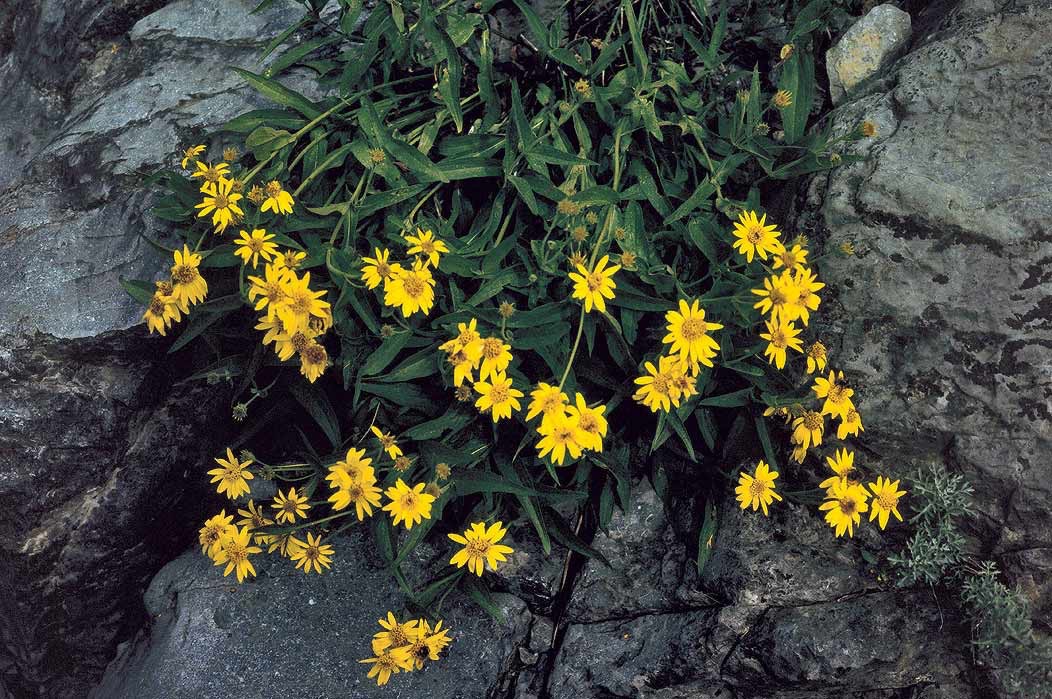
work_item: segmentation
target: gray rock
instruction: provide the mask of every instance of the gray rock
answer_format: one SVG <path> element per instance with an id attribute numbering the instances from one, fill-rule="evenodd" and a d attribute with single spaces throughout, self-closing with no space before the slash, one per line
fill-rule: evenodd
<path id="1" fill-rule="evenodd" d="M 1050 112 L 1039 96 L 1049 93 L 1052 68 L 1052 10 L 1047 3 L 1019 3 L 982 17 L 978 1 L 961 4 L 962 18 L 942 21 L 888 77 L 890 88 L 842 107 L 832 121 L 842 131 L 867 118 L 878 125 L 878 136 L 854 144 L 865 160 L 814 182 L 801 228 L 819 231 L 828 250 L 851 240 L 860 252 L 854 257 L 829 256 L 821 270 L 836 297 L 827 320 L 834 339 L 832 362 L 853 378 L 865 428 L 860 440 L 873 459 L 899 475 L 915 465 L 941 461 L 974 484 L 979 515 L 971 524 L 976 551 L 999 560 L 1030 596 L 1036 618 L 1047 618 L 1052 611 L 1052 513 L 1047 506 L 1052 494 L 1052 384 L 1049 379 L 1052 362 L 1052 175 L 1052 143 L 1042 135 L 1052 130 Z"/>
<path id="2" fill-rule="evenodd" d="M 838 104 L 855 86 L 878 73 L 905 50 L 911 35 L 911 19 L 909 14 L 890 4 L 883 4 L 875 7 L 853 25 L 827 53 L 826 63 L 830 86 L 830 95 L 834 104 Z"/>
<path id="3" fill-rule="evenodd" d="M 332 539 L 336 550 L 332 569 L 322 575 L 306 575 L 280 557 L 257 557 L 259 577 L 240 585 L 222 575 L 199 550 L 190 550 L 164 568 L 153 580 L 145 598 L 153 622 L 148 636 L 125 646 L 92 696 L 98 699 L 199 699 L 205 697 L 243 696 L 258 697 L 305 696 L 327 699 L 341 697 L 408 697 L 433 696 L 454 699 L 482 699 L 527 638 L 532 620 L 522 601 L 510 595 L 495 595 L 506 621 L 500 625 L 466 598 L 451 599 L 441 612 L 454 640 L 440 661 L 428 663 L 423 671 L 394 675 L 386 687 L 378 687 L 358 660 L 371 656 L 370 639 L 389 610 L 404 619 L 403 598 L 388 571 L 376 560 L 372 540 L 364 528 L 356 533 Z"/>

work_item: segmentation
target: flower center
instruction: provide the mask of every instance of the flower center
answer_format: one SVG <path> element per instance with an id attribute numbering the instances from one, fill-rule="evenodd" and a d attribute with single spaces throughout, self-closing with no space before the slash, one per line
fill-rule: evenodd
<path id="1" fill-rule="evenodd" d="M 573 429 L 566 427 L 555 429 L 554 435 L 557 442 L 565 444 L 573 440 Z"/>
<path id="2" fill-rule="evenodd" d="M 485 556 L 491 546 L 489 542 L 484 540 L 472 540 L 466 546 L 469 557 L 480 557 Z"/>
<path id="3" fill-rule="evenodd" d="M 173 284 L 169 281 L 162 281 L 156 283 L 157 291 L 160 295 L 165 296 L 170 296 L 173 292 Z"/>
<path id="4" fill-rule="evenodd" d="M 898 503 L 899 498 L 888 493 L 884 493 L 878 496 L 878 501 L 881 508 L 889 511 L 896 508 Z"/>
<path id="5" fill-rule="evenodd" d="M 490 392 L 490 399 L 493 404 L 500 404 L 506 402 L 509 397 L 508 387 L 503 386 L 494 385 Z"/>
<path id="6" fill-rule="evenodd" d="M 826 357 L 826 348 L 820 342 L 816 342 L 808 349 L 808 356 L 815 359 L 820 359 Z"/>
<path id="7" fill-rule="evenodd" d="M 217 193 L 214 198 L 215 207 L 218 209 L 223 209 L 229 207 L 229 200 L 226 194 Z"/>
<path id="8" fill-rule="evenodd" d="M 424 290 L 425 285 L 418 275 L 410 273 L 406 275 L 403 281 L 403 286 L 407 294 L 411 297 L 415 298 L 421 296 Z"/>
<path id="9" fill-rule="evenodd" d="M 748 230 L 746 234 L 746 239 L 750 244 L 755 245 L 760 242 L 762 236 L 762 232 L 759 228 L 753 227 Z"/>
<path id="10" fill-rule="evenodd" d="M 289 269 L 297 269 L 299 265 L 299 261 L 295 253 L 290 251 L 286 253 L 283 257 L 283 265 Z"/>
<path id="11" fill-rule="evenodd" d="M 162 315 L 164 311 L 166 306 L 165 302 L 155 296 L 151 299 L 149 307 L 149 312 L 153 315 Z"/>
<path id="12" fill-rule="evenodd" d="M 220 177 L 220 173 L 215 166 L 209 166 L 205 172 L 203 178 L 208 182 L 214 183 L 218 181 Z"/>
<path id="13" fill-rule="evenodd" d="M 266 285 L 265 296 L 268 302 L 268 303 L 275 304 L 281 301 L 284 297 L 284 292 L 279 284 L 275 283 Z"/>
<path id="14" fill-rule="evenodd" d="M 787 347 L 787 339 L 785 333 L 780 329 L 776 329 L 771 335 L 771 344 L 776 347 L 783 349 Z"/>
<path id="15" fill-rule="evenodd" d="M 749 487 L 749 491 L 751 495 L 755 496 L 759 496 L 763 495 L 766 489 L 766 484 L 762 481 L 754 478 Z"/>
<path id="16" fill-rule="evenodd" d="M 252 238 L 245 244 L 252 252 L 257 253 L 261 252 L 263 248 L 264 242 L 262 239 Z"/>
<path id="17" fill-rule="evenodd" d="M 417 499 L 415 494 L 411 491 L 402 496 L 400 502 L 404 510 L 415 510 L 417 505 Z"/>
<path id="18" fill-rule="evenodd" d="M 465 363 L 469 361 L 467 356 L 462 350 L 458 350 L 448 357 L 448 362 L 450 365 L 457 366 Z"/>
<path id="19" fill-rule="evenodd" d="M 282 192 L 282 188 L 281 184 L 276 181 L 272 181 L 266 185 L 266 192 L 268 196 L 272 198 L 278 196 Z"/>
<path id="20" fill-rule="evenodd" d="M 352 482 L 351 486 L 347 488 L 348 495 L 352 501 L 356 501 L 362 498 L 364 494 L 364 491 L 362 487 L 356 483 Z"/>
<path id="21" fill-rule="evenodd" d="M 318 560 L 321 554 L 320 550 L 318 546 L 307 546 L 304 552 L 304 556 L 307 560 L 312 562 Z"/>
<path id="22" fill-rule="evenodd" d="M 856 410 L 853 409 L 848 411 L 846 423 L 854 423 L 859 422 L 860 416 Z"/>
<path id="23" fill-rule="evenodd" d="M 598 422 L 592 414 L 588 413 L 583 413 L 579 416 L 578 423 L 578 427 L 583 431 L 594 434 L 598 432 Z"/>
<path id="24" fill-rule="evenodd" d="M 769 298 L 772 304 L 777 306 L 786 304 L 787 298 L 784 292 L 780 288 L 775 288 L 770 291 Z"/>
<path id="25" fill-rule="evenodd" d="M 702 337 L 705 335 L 707 328 L 705 321 L 695 318 L 689 318 L 682 325 L 681 332 L 684 338 L 689 341 L 693 341 Z"/>
<path id="26" fill-rule="evenodd" d="M 488 338 L 484 341 L 483 348 L 483 355 L 488 359 L 495 359 L 500 356 L 503 350 L 503 346 L 500 340 L 493 338 Z"/>
<path id="27" fill-rule="evenodd" d="M 188 265 L 177 265 L 173 271 L 172 277 L 175 283 L 180 284 L 188 284 L 194 281 L 198 275 L 196 268 Z"/>
<path id="28" fill-rule="evenodd" d="M 812 411 L 806 411 L 803 417 L 803 424 L 807 429 L 812 431 L 819 430 L 822 425 L 822 418 L 820 413 Z"/>
<path id="29" fill-rule="evenodd" d="M 420 243 L 420 247 L 423 253 L 430 255 L 436 251 L 434 242 L 429 240 L 422 240 Z"/>
<path id="30" fill-rule="evenodd" d="M 322 345 L 315 343 L 316 344 L 309 345 L 303 353 L 303 358 L 310 364 L 314 364 L 316 365 L 324 363 L 327 358 L 327 353 Z"/>
<path id="31" fill-rule="evenodd" d="M 833 403 L 837 404 L 842 403 L 845 399 L 846 386 L 838 383 L 831 384 L 828 394 L 828 399 Z"/>
<path id="32" fill-rule="evenodd" d="M 651 385 L 653 391 L 662 394 L 668 394 L 670 389 L 670 378 L 664 374 L 660 373 L 655 376 Z"/>
<path id="33" fill-rule="evenodd" d="M 854 514 L 857 508 L 857 504 L 855 500 L 850 498 L 843 498 L 839 500 L 839 508 L 842 513 L 849 516 Z"/>
<path id="34" fill-rule="evenodd" d="M 391 268 L 389 264 L 380 260 L 376 265 L 376 274 L 382 278 L 385 278 L 391 275 Z"/>
<path id="35" fill-rule="evenodd" d="M 594 272 L 587 274 L 586 283 L 589 291 L 594 292 L 601 288 L 604 278 L 601 274 Z"/>
<path id="36" fill-rule="evenodd" d="M 301 332 L 295 332 L 289 341 L 297 352 L 301 352 L 306 349 L 311 339 Z"/>
<path id="37" fill-rule="evenodd" d="M 295 293 L 291 298 L 290 307 L 295 314 L 300 315 L 308 315 L 311 309 L 312 303 L 312 297 L 307 293 L 303 291 L 300 291 Z"/>

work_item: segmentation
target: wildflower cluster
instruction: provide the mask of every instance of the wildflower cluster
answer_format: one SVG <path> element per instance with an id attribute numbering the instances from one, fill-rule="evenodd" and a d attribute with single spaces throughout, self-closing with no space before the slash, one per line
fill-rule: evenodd
<path id="1" fill-rule="evenodd" d="M 203 302 L 208 292 L 208 284 L 199 271 L 202 257 L 192 252 L 185 244 L 182 249 L 174 252 L 174 261 L 169 279 L 155 282 L 156 288 L 150 299 L 143 317 L 150 332 L 156 332 L 163 337 L 172 325 L 181 321 L 183 315 L 189 313 L 190 307 Z"/>
<path id="2" fill-rule="evenodd" d="M 753 305 L 765 316 L 766 331 L 759 336 L 768 343 L 763 354 L 781 371 L 785 368 L 789 350 L 805 354 L 796 321 L 807 328 L 811 312 L 818 310 L 822 299 L 816 293 L 825 287 L 809 267 L 806 240 L 798 239 L 789 246 L 783 243 L 777 225 L 767 223 L 767 217 L 748 211 L 740 214 L 735 226 L 735 249 L 751 265 L 756 257 L 762 261 L 771 260 L 771 273 L 763 280 L 763 287 L 750 290 L 761 299 Z M 865 485 L 855 468 L 855 453 L 843 447 L 825 459 L 833 475 L 819 483 L 826 496 L 819 508 L 837 536 L 852 536 L 864 512 L 884 530 L 891 516 L 903 521 L 897 505 L 906 491 L 899 489 L 900 481 L 877 476 L 876 480 Z M 811 408 L 795 403 L 791 406 L 770 406 L 763 412 L 766 417 L 776 415 L 791 423 L 790 441 L 793 461 L 802 465 L 808 452 L 823 445 L 827 416 L 838 421 L 837 438 L 842 441 L 863 431 L 860 413 L 852 399 L 856 392 L 847 383 L 843 372 L 830 369 L 828 375 L 817 374 L 810 389 L 819 404 Z M 761 460 L 752 475 L 741 472 L 736 493 L 741 508 L 761 509 L 768 516 L 768 505 L 782 498 L 775 491 L 775 480 L 780 475 Z M 810 375 L 826 370 L 828 358 L 825 345 L 815 339 L 806 351 L 806 373 Z"/>
<path id="3" fill-rule="evenodd" d="M 371 664 L 368 673 L 368 678 L 375 678 L 379 686 L 386 685 L 392 674 L 422 670 L 426 662 L 439 661 L 442 652 L 453 642 L 449 635 L 450 629 L 442 627 L 444 622 L 440 620 L 433 626 L 424 618 L 399 622 L 393 613 L 389 611 L 386 618 L 377 621 L 383 630 L 375 634 L 371 642 L 372 651 L 375 656 L 358 661 L 364 664 Z"/>

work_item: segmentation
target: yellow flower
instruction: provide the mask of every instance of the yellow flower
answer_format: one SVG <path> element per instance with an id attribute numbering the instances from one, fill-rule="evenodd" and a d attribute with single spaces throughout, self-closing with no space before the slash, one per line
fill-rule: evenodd
<path id="1" fill-rule="evenodd" d="M 798 336 L 800 332 L 791 321 L 780 319 L 776 321 L 766 321 L 767 333 L 761 333 L 759 337 L 770 342 L 763 353 L 768 359 L 769 363 L 774 363 L 778 369 L 784 368 L 788 348 L 802 353 L 802 342 Z"/>
<path id="2" fill-rule="evenodd" d="M 299 352 L 300 364 L 300 373 L 307 378 L 310 383 L 313 383 L 322 375 L 329 364 L 329 360 L 327 352 L 324 346 L 314 340 L 310 340 L 303 350 Z"/>
<path id="3" fill-rule="evenodd" d="M 467 566 L 469 571 L 481 576 L 486 565 L 492 570 L 496 570 L 498 563 L 506 560 L 506 556 L 513 553 L 513 548 L 499 543 L 508 531 L 502 527 L 502 522 L 498 521 L 488 527 L 482 522 L 473 523 L 469 530 L 465 531 L 463 535 L 452 533 L 446 535 L 453 541 L 465 547 L 451 557 L 450 563 L 459 568 Z"/>
<path id="4" fill-rule="evenodd" d="M 235 499 L 250 492 L 250 488 L 247 482 L 255 477 L 249 469 L 252 460 L 239 461 L 230 448 L 227 448 L 226 453 L 227 459 L 219 458 L 214 459 L 221 468 L 208 470 L 208 475 L 213 476 L 211 483 L 218 483 L 217 490 L 219 494 L 226 494 L 229 499 Z"/>
<path id="5" fill-rule="evenodd" d="M 784 248 L 779 241 L 780 233 L 774 224 L 766 225 L 766 213 L 759 220 L 753 210 L 739 214 L 738 221 L 734 223 L 736 241 L 732 245 L 739 253 L 745 256 L 748 263 L 752 263 L 754 255 L 759 255 L 760 259 L 766 261 L 769 254 L 777 254 Z"/>
<path id="6" fill-rule="evenodd" d="M 526 417 L 528 422 L 538 415 L 542 415 L 542 425 L 550 422 L 565 415 L 568 396 L 557 387 L 541 382 L 530 394 L 531 398 Z"/>
<path id="7" fill-rule="evenodd" d="M 347 451 L 345 458 L 333 464 L 329 470 L 331 474 L 325 478 L 335 481 L 336 477 L 332 475 L 334 471 L 339 470 L 343 471 L 354 481 L 375 481 L 375 472 L 371 465 L 373 459 L 366 457 L 365 449 L 356 449 L 352 448 Z"/>
<path id="8" fill-rule="evenodd" d="M 792 105 L 793 101 L 793 96 L 791 92 L 786 90 L 778 90 L 775 94 L 772 99 L 773 104 L 780 109 L 785 109 Z"/>
<path id="9" fill-rule="evenodd" d="M 226 515 L 225 509 L 218 514 L 206 520 L 203 527 L 199 531 L 199 541 L 203 553 L 214 559 L 219 548 L 221 538 L 232 530 L 236 532 L 236 528 L 232 525 L 233 515 Z"/>
<path id="10" fill-rule="evenodd" d="M 382 283 L 386 285 L 394 276 L 402 271 L 401 266 L 397 263 L 392 264 L 388 262 L 390 254 L 389 250 L 385 249 L 374 248 L 374 258 L 363 257 L 362 279 L 368 289 L 374 289 Z"/>
<path id="11" fill-rule="evenodd" d="M 568 452 L 571 458 L 575 459 L 581 456 L 582 448 L 577 439 L 578 432 L 575 428 L 575 423 L 569 416 L 562 414 L 553 418 L 546 423 L 543 420 L 537 431 L 541 438 L 536 445 L 539 459 L 549 455 L 552 462 L 558 465 L 562 465 Z"/>
<path id="12" fill-rule="evenodd" d="M 222 156 L 224 161 L 231 162 L 237 160 L 240 154 L 238 148 L 233 146 L 229 146 L 223 149 Z"/>
<path id="13" fill-rule="evenodd" d="M 293 272 L 298 270 L 301 264 L 306 257 L 306 252 L 289 249 L 287 249 L 275 258 L 274 263 L 276 266 L 288 272 Z"/>
<path id="14" fill-rule="evenodd" d="M 898 491 L 900 480 L 892 481 L 878 475 L 877 481 L 869 483 L 869 488 L 872 492 L 874 497 L 872 501 L 869 522 L 877 518 L 881 531 L 885 529 L 889 519 L 889 515 L 893 515 L 901 522 L 902 518 L 898 510 L 899 499 L 905 495 L 907 491 Z"/>
<path id="15" fill-rule="evenodd" d="M 398 622 L 392 611 L 388 611 L 386 619 L 377 620 L 379 624 L 385 631 L 377 632 L 372 639 L 372 646 L 375 652 L 390 648 L 397 648 L 407 646 L 418 633 L 418 620 L 413 620 Z"/>
<path id="16" fill-rule="evenodd" d="M 200 161 L 195 161 L 196 169 L 190 176 L 192 178 L 202 178 L 203 182 L 201 191 L 205 191 L 204 187 L 207 185 L 215 185 L 230 174 L 228 164 L 224 162 L 220 162 L 214 166 Z M 184 163 L 183 167 L 186 167 Z"/>
<path id="17" fill-rule="evenodd" d="M 291 333 L 283 331 L 274 338 L 275 344 L 275 351 L 281 361 L 287 361 L 294 355 L 304 351 L 314 339 L 314 335 L 308 327 Z"/>
<path id="18" fill-rule="evenodd" d="M 796 297 L 790 299 L 789 308 L 791 315 L 790 319 L 799 318 L 804 325 L 808 325 L 810 311 L 816 311 L 822 299 L 815 293 L 826 285 L 817 281 L 816 275 L 806 268 L 798 268 L 794 274 L 793 281 L 796 292 Z"/>
<path id="19" fill-rule="evenodd" d="M 186 170 L 188 163 L 192 161 L 196 161 L 196 157 L 205 151 L 206 147 L 203 145 L 195 145 L 184 150 L 181 162 L 181 167 Z"/>
<path id="20" fill-rule="evenodd" d="M 384 432 L 374 425 L 370 427 L 372 432 L 377 438 L 381 444 L 382 449 L 387 453 L 390 458 L 394 459 L 403 455 L 403 450 L 399 447 L 393 434 Z"/>
<path id="21" fill-rule="evenodd" d="M 375 484 L 375 479 L 372 473 L 373 469 L 369 468 L 368 476 L 357 479 L 351 477 L 347 471 L 334 466 L 330 470 L 327 480 L 331 480 L 331 486 L 337 490 L 328 499 L 332 504 L 334 510 L 339 511 L 353 504 L 359 521 L 363 520 L 367 516 L 372 516 L 372 507 L 379 507 L 381 498 L 381 491 Z"/>
<path id="22" fill-rule="evenodd" d="M 842 419 L 846 417 L 847 411 L 854 407 L 851 398 L 855 391 L 848 387 L 844 381 L 843 371 L 838 372 L 830 371 L 827 379 L 820 376 L 816 378 L 812 388 L 817 397 L 825 399 L 821 412 Z"/>
<path id="23" fill-rule="evenodd" d="M 853 528 L 860 523 L 861 513 L 868 511 L 868 493 L 858 484 L 853 484 L 845 480 L 841 480 L 833 485 L 830 493 L 819 509 L 826 512 L 825 519 L 835 530 L 837 538 L 841 536 L 846 532 L 853 538 Z"/>
<path id="24" fill-rule="evenodd" d="M 678 357 L 661 356 L 658 360 L 658 367 L 648 361 L 644 365 L 646 374 L 635 379 L 638 388 L 632 399 L 650 408 L 652 412 L 656 412 L 660 409 L 667 412 L 674 406 L 679 407 L 681 394 L 681 390 L 676 384 L 677 373 L 681 372 L 681 363 Z"/>
<path id="25" fill-rule="evenodd" d="M 864 431 L 861 420 L 860 414 L 856 408 L 851 407 L 842 418 L 837 431 L 838 438 L 842 440 L 850 436 L 857 436 L 858 432 Z"/>
<path id="26" fill-rule="evenodd" d="M 575 405 L 566 409 L 567 416 L 574 429 L 574 440 L 584 449 L 600 452 L 602 451 L 602 441 L 608 430 L 608 424 L 603 414 L 607 408 L 604 404 L 593 408 L 588 407 L 584 396 L 578 392 L 575 396 Z"/>
<path id="27" fill-rule="evenodd" d="M 239 583 L 250 574 L 255 577 L 256 572 L 249 556 L 263 552 L 261 548 L 251 545 L 249 527 L 239 529 L 232 527 L 221 537 L 218 549 L 214 558 L 214 564 L 218 566 L 225 564 L 224 577 L 228 576 L 231 572 L 235 572 Z"/>
<path id="28" fill-rule="evenodd" d="M 792 425 L 793 430 L 792 440 L 806 450 L 812 445 L 817 446 L 821 444 L 824 430 L 824 415 L 815 411 L 805 410 L 802 415 L 794 419 Z"/>
<path id="29" fill-rule="evenodd" d="M 475 364 L 481 359 L 483 347 L 483 341 L 477 329 L 477 319 L 471 318 L 468 323 L 458 323 L 458 333 L 456 337 L 440 345 L 439 349 L 451 355 L 459 351 L 463 352 L 467 360 Z"/>
<path id="30" fill-rule="evenodd" d="M 215 233 L 222 233 L 234 219 L 234 215 L 243 216 L 245 212 L 236 204 L 244 196 L 231 191 L 233 183 L 230 179 L 222 178 L 216 184 L 208 183 L 203 186 L 201 191 L 206 195 L 201 203 L 194 206 L 199 210 L 197 217 L 201 218 L 212 212 L 212 223 L 215 228 Z"/>
<path id="31" fill-rule="evenodd" d="M 266 309 L 265 319 L 270 321 L 277 319 L 277 309 L 285 302 L 285 281 L 289 272 L 278 264 L 265 264 L 264 277 L 250 276 L 246 277 L 250 284 L 248 295 L 249 301 L 255 301 L 254 310 L 259 311 Z"/>
<path id="32" fill-rule="evenodd" d="M 265 512 L 262 507 L 258 506 L 250 499 L 247 505 L 247 509 L 238 509 L 237 512 L 242 518 L 236 523 L 240 526 L 248 527 L 250 530 L 257 529 L 274 524 L 273 520 L 267 518 Z"/>
<path id="33" fill-rule="evenodd" d="M 751 293 L 762 298 L 754 306 L 763 314 L 770 314 L 771 321 L 776 322 L 782 319 L 789 321 L 795 320 L 793 314 L 786 312 L 790 305 L 798 296 L 798 292 L 792 277 L 787 269 L 779 275 L 773 275 L 764 279 L 764 288 L 752 289 Z"/>
<path id="34" fill-rule="evenodd" d="M 482 414 L 489 411 L 494 423 L 503 418 L 510 418 L 512 412 L 522 409 L 517 399 L 523 397 L 523 393 L 512 386 L 512 379 L 503 372 L 497 372 L 492 374 L 489 381 L 478 381 L 474 383 L 474 389 L 481 396 L 475 401 L 475 405 Z"/>
<path id="35" fill-rule="evenodd" d="M 431 266 L 438 268 L 440 257 L 440 253 L 448 253 L 449 249 L 444 242 L 434 237 L 431 230 L 422 231 L 418 227 L 416 236 L 406 236 L 406 241 L 412 244 L 407 251 L 408 255 L 420 254 L 426 256 L 427 260 Z"/>
<path id="36" fill-rule="evenodd" d="M 399 269 L 385 286 L 385 294 L 384 303 L 391 307 L 400 307 L 404 317 L 408 317 L 418 311 L 422 311 L 425 315 L 430 312 L 434 302 L 434 291 L 435 281 L 430 270 L 424 262 L 417 260 L 414 264 L 412 269 Z"/>
<path id="37" fill-rule="evenodd" d="M 797 244 L 791 248 L 785 247 L 779 252 L 773 255 L 773 269 L 785 268 L 792 271 L 803 268 L 807 263 L 808 250 Z"/>
<path id="38" fill-rule="evenodd" d="M 593 305 L 599 312 L 606 312 L 605 299 L 613 299 L 616 286 L 612 278 L 615 273 L 621 269 L 620 264 L 605 268 L 609 260 L 609 255 L 604 255 L 596 264 L 592 270 L 588 270 L 585 266 L 580 264 L 576 266 L 577 272 L 569 272 L 569 277 L 574 283 L 573 298 L 580 299 L 584 302 L 585 312 L 592 312 Z"/>
<path id="39" fill-rule="evenodd" d="M 827 349 L 823 343 L 816 340 L 813 344 L 809 346 L 806 352 L 807 360 L 807 373 L 811 374 L 825 369 L 827 362 Z"/>
<path id="40" fill-rule="evenodd" d="M 307 512 L 310 508 L 307 497 L 301 494 L 294 488 L 290 487 L 287 494 L 282 493 L 279 488 L 277 495 L 270 507 L 278 511 L 276 517 L 277 522 L 293 524 L 297 518 L 307 518 Z"/>
<path id="41" fill-rule="evenodd" d="M 173 294 L 174 288 L 171 282 L 156 282 L 158 289 L 151 298 L 143 315 L 143 319 L 147 324 L 149 332 L 156 332 L 164 337 L 167 330 L 172 324 L 181 321 L 181 313 L 178 302 Z M 164 293 L 165 289 L 169 293 Z"/>
<path id="42" fill-rule="evenodd" d="M 441 651 L 452 641 L 448 636 L 448 629 L 443 629 L 441 619 L 432 630 L 432 628 L 425 619 L 419 619 L 415 635 L 407 647 L 415 670 L 423 669 L 425 660 L 438 661 Z"/>
<path id="43" fill-rule="evenodd" d="M 261 207 L 262 212 L 272 211 L 276 214 L 288 215 L 292 213 L 294 203 L 292 195 L 283 189 L 282 184 L 276 181 L 271 181 L 265 187 L 266 198 Z"/>
<path id="44" fill-rule="evenodd" d="M 176 250 L 173 255 L 174 263 L 170 270 L 172 287 L 171 293 L 182 312 L 188 312 L 189 306 L 203 301 L 207 294 L 208 288 L 207 282 L 201 275 L 198 268 L 202 260 L 201 255 L 191 252 L 185 243 L 182 251 Z"/>
<path id="45" fill-rule="evenodd" d="M 465 381 L 469 382 L 473 382 L 473 371 L 478 361 L 473 362 L 466 352 L 460 348 L 447 356 L 447 361 L 453 368 L 454 375 L 453 378 L 455 387 L 460 387 Z"/>
<path id="46" fill-rule="evenodd" d="M 481 381 L 505 372 L 512 359 L 510 351 L 511 347 L 498 338 L 490 337 L 481 340 L 481 365 L 479 377 Z"/>
<path id="47" fill-rule="evenodd" d="M 769 515 L 768 507 L 774 500 L 781 501 L 782 497 L 775 492 L 775 480 L 780 476 L 778 472 L 770 471 L 769 466 L 761 459 L 752 475 L 742 472 L 739 476 L 739 484 L 735 489 L 737 499 L 742 510 L 751 506 L 753 510 L 761 509 L 765 516 Z"/>
<path id="48" fill-rule="evenodd" d="M 700 302 L 695 299 L 689 307 L 685 300 L 679 299 L 679 311 L 671 310 L 665 313 L 668 333 L 663 339 L 663 343 L 670 344 L 670 353 L 678 353 L 683 361 L 695 364 L 699 362 L 707 366 L 713 366 L 712 359 L 719 350 L 719 345 L 708 335 L 709 331 L 723 328 L 722 324 L 707 322 L 705 318 L 705 311 L 700 306 Z"/>
<path id="49" fill-rule="evenodd" d="M 270 242 L 275 236 L 267 233 L 264 229 L 254 229 L 250 234 L 244 230 L 240 230 L 240 237 L 234 242 L 237 247 L 235 254 L 243 259 L 243 266 L 251 262 L 254 270 L 257 266 L 259 258 L 263 256 L 264 262 L 269 262 L 277 252 L 277 244 Z"/>
<path id="50" fill-rule="evenodd" d="M 790 43 L 782 46 L 779 55 L 781 60 L 787 60 L 792 54 L 795 48 L 794 44 Z"/>
<path id="51" fill-rule="evenodd" d="M 330 313 L 330 304 L 322 299 L 327 293 L 323 290 L 313 291 L 310 287 L 310 272 L 305 272 L 303 276 L 299 277 L 293 272 L 288 272 L 282 282 L 283 301 L 277 306 L 276 312 L 286 331 L 290 333 L 307 328 L 312 318 L 325 319 Z"/>
<path id="52" fill-rule="evenodd" d="M 589 82 L 583 78 L 578 80 L 574 84 L 574 90 L 583 98 L 587 99 L 591 97 L 592 93 L 592 88 Z"/>
<path id="53" fill-rule="evenodd" d="M 386 685 L 392 674 L 397 674 L 401 671 L 411 671 L 413 667 L 413 660 L 410 655 L 410 650 L 408 646 L 378 650 L 374 645 L 373 651 L 376 656 L 362 660 L 358 663 L 372 663 L 368 673 L 368 678 L 376 678 L 378 686 Z"/>
<path id="54" fill-rule="evenodd" d="M 818 487 L 829 490 L 836 483 L 849 478 L 853 474 L 854 468 L 854 452 L 846 449 L 838 449 L 832 457 L 827 456 L 825 460 L 835 475 L 828 478 L 821 482 Z"/>
<path id="55" fill-rule="evenodd" d="M 393 519 L 392 524 L 396 526 L 403 521 L 407 530 L 411 529 L 415 524 L 431 517 L 432 502 L 437 498 L 424 492 L 425 484 L 419 483 L 410 488 L 406 485 L 402 479 L 398 479 L 394 487 L 390 487 L 384 492 L 390 502 L 381 509 L 391 512 Z"/>
<path id="56" fill-rule="evenodd" d="M 302 569 L 304 573 L 309 574 L 312 567 L 316 573 L 321 574 L 323 567 L 327 569 L 331 568 L 332 556 L 335 550 L 331 545 L 323 544 L 321 536 L 316 537 L 308 531 L 305 542 L 293 537 L 288 540 L 288 554 L 290 559 L 296 562 L 296 569 Z"/>

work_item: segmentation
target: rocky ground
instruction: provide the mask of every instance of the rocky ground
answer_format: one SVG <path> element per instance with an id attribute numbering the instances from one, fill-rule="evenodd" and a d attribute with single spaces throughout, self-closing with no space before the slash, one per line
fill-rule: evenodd
<path id="1" fill-rule="evenodd" d="M 526 532 L 514 543 L 517 553 L 494 581 L 506 620 L 499 625 L 465 600 L 452 600 L 445 614 L 457 637 L 447 658 L 378 692 L 358 664 L 378 618 L 403 602 L 363 540 L 345 534 L 332 574 L 309 578 L 276 563 L 249 585 L 229 585 L 187 541 L 186 512 L 196 512 L 194 477 L 222 437 L 213 427 L 228 408 L 221 392 L 174 386 L 184 367 L 172 366 L 134 324 L 139 310 L 116 289 L 118 276 L 150 278 L 160 263 L 138 232 L 153 231 L 138 183 L 142 173 L 171 162 L 173 148 L 254 103 L 224 65 L 253 65 L 260 45 L 290 22 L 286 5 L 249 17 L 250 2 L 32 0 L 0 13 L 0 239 L 0 282 L 11 292 L 0 306 L 0 510 L 0 696 L 95 697 L 378 696 L 612 698 L 973 698 L 997 696 L 996 685 L 970 654 L 968 623 L 929 589 L 899 590 L 863 560 L 862 550 L 880 553 L 888 540 L 869 534 L 835 545 L 815 514 L 787 504 L 763 520 L 720 502 L 712 557 L 699 577 L 694 561 L 698 519 L 695 502 L 664 504 L 646 480 L 634 486 L 631 505 L 591 542 L 613 565 L 543 556 Z M 867 461 L 896 472 L 938 461 L 975 483 L 980 514 L 968 523 L 973 551 L 996 560 L 1025 593 L 1044 632 L 1052 611 L 1052 541 L 1049 510 L 1052 334 L 1049 74 L 1052 7 L 1048 2 L 963 0 L 902 6 L 912 13 L 911 35 L 873 76 L 852 79 L 831 119 L 843 130 L 866 118 L 878 125 L 878 137 L 856 144 L 865 160 L 814 180 L 793 202 L 798 228 L 830 248 L 850 240 L 859 254 L 822 261 L 831 293 L 823 308 L 834 354 L 857 385 L 867 423 L 860 442 Z"/>

